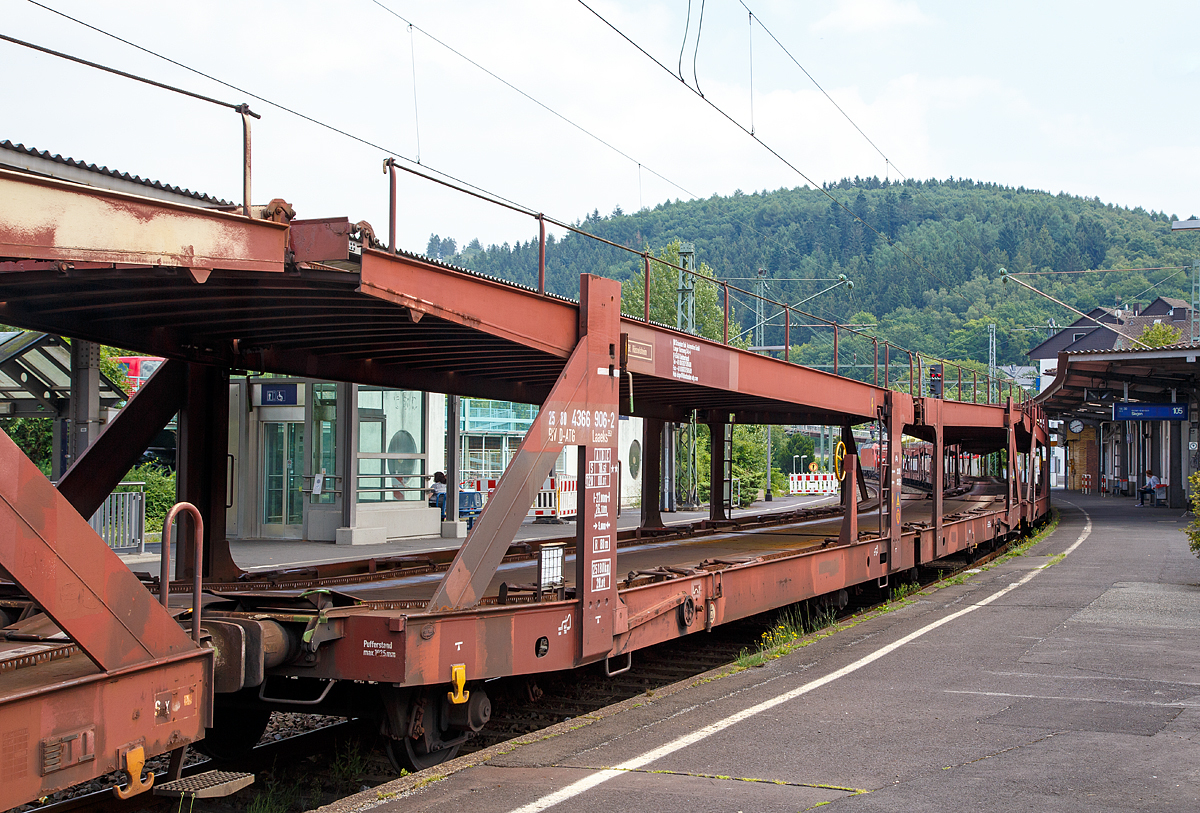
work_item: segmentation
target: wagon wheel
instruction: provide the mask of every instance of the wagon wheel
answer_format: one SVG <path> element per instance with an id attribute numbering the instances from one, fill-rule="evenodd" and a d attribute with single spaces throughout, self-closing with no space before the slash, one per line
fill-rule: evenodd
<path id="1" fill-rule="evenodd" d="M 419 771 L 442 763 L 454 757 L 467 736 L 447 729 L 444 696 L 439 697 L 437 692 L 430 693 L 423 691 L 412 695 L 406 716 L 410 723 L 406 737 L 386 737 L 385 750 L 392 767 L 397 773 Z M 447 735 L 455 735 L 448 739 L 442 739 Z"/>
<path id="2" fill-rule="evenodd" d="M 843 481 L 845 477 L 844 459 L 846 455 L 846 445 L 840 440 L 835 448 L 834 459 L 834 469 L 836 477 L 839 481 Z"/>

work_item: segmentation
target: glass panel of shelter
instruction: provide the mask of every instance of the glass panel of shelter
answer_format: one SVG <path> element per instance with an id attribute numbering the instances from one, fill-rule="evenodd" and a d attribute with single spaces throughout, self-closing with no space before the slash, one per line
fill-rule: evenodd
<path id="1" fill-rule="evenodd" d="M 337 471 L 337 385 L 329 382 L 313 383 L 312 412 L 312 473 L 325 475 L 322 482 L 321 493 L 310 493 L 311 504 L 333 504 L 336 500 L 339 486 L 335 478 Z"/>
<path id="2" fill-rule="evenodd" d="M 425 447 L 425 399 L 422 392 L 381 388 L 363 385 L 359 389 L 358 411 L 359 415 L 356 490 L 358 503 L 425 500 L 427 495 L 427 453 Z"/>

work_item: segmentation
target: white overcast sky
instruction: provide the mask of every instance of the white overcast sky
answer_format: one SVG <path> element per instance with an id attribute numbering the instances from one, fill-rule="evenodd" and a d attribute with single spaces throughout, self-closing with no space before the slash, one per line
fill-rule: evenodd
<path id="1" fill-rule="evenodd" d="M 682 74 L 705 95 L 748 128 L 753 107 L 755 133 L 817 183 L 852 176 L 964 177 L 1090 197 L 1185 216 L 1200 212 L 1200 113 L 1195 98 L 1200 63 L 1195 2 L 1167 6 L 1128 2 L 932 2 L 928 0 L 747 0 L 747 4 L 893 163 L 892 169 L 768 37 L 737 0 L 706 0 L 698 55 L 694 41 L 702 0 L 693 0 Z M 46 4 L 147 48 L 416 160 L 425 164 L 560 219 L 574 221 L 595 209 L 631 211 L 669 199 L 798 186 L 805 181 L 641 54 L 574 0 L 443 1 L 384 0 L 384 5 L 635 159 L 631 162 L 560 120 L 368 0 L 125 2 L 46 0 Z M 236 200 L 241 199 L 239 118 L 236 113 L 0 42 L 0 62 L 7 80 L 0 96 L 0 138 Z M 369 220 L 386 236 L 387 190 L 380 152 L 145 54 L 22 0 L 0 0 L 0 32 L 236 103 L 246 101 L 264 117 L 254 124 L 254 201 L 287 198 L 301 217 L 345 216 Z M 533 237 L 532 222 L 402 174 L 399 213 L 401 246 L 422 251 L 430 234 L 498 243 Z M 673 70 L 679 65 L 689 0 L 589 0 L 590 5 Z"/>

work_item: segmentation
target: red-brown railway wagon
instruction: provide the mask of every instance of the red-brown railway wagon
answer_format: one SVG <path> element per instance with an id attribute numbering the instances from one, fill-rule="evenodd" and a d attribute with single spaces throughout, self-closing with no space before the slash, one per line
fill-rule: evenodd
<path id="1" fill-rule="evenodd" d="M 242 748 L 273 708 L 377 713 L 400 761 L 419 767 L 445 759 L 490 713 L 482 680 L 602 664 L 611 672 L 624 670 L 638 649 L 766 610 L 872 582 L 1009 535 L 1047 513 L 1045 420 L 1029 405 L 959 403 L 904 393 L 769 358 L 622 315 L 619 282 L 585 275 L 575 303 L 373 246 L 368 226 L 343 219 L 292 220 L 284 204 L 255 209 L 253 218 L 212 212 L 0 171 L 0 321 L 168 358 L 53 490 L 9 444 L 0 488 L 6 494 L 0 564 L 14 582 L 2 605 L 27 615 L 39 609 L 88 659 L 75 658 L 108 686 L 128 687 L 133 705 L 71 697 L 31 727 L 29 695 L 0 684 L 0 738 L 10 746 L 0 770 L 0 804 L 11 804 L 102 772 L 141 738 L 145 754 L 175 749 L 207 733 L 211 751 Z M 376 562 L 252 580 L 231 559 L 225 533 L 225 395 L 231 368 L 541 404 L 537 419 L 466 541 L 448 560 Z M 645 418 L 644 493 L 656 493 L 662 422 L 700 419 L 721 439 L 735 423 L 841 424 L 848 449 L 840 510 L 799 516 L 770 534 L 732 525 L 721 500 L 713 500 L 709 520 L 684 537 L 665 538 L 654 501 L 644 501 L 642 526 L 631 538 L 611 531 L 615 423 L 621 413 Z M 177 412 L 179 423 L 178 495 L 203 515 L 202 569 L 208 594 L 163 611 L 81 520 L 99 505 L 147 442 Z M 552 462 L 566 445 L 579 446 L 580 517 L 561 583 L 538 579 L 538 556 L 511 543 Z M 973 454 L 1006 453 L 1009 464 L 990 492 L 948 494 L 947 449 Z M 901 437 L 907 433 L 930 443 L 929 498 L 902 501 Z M 851 427 L 866 422 L 879 427 L 879 484 L 873 497 L 859 474 Z M 59 661 L 26 664 L 22 680 L 50 692 L 80 681 L 49 667 Z M 48 771 L 45 754 L 66 736 L 94 757 Z M 154 704 L 169 690 L 199 705 L 195 715 L 157 718 Z M 175 575 L 191 576 L 196 549 L 185 532 Z M 190 643 L 178 624 L 191 625 L 201 603 L 203 646 Z M 726 445 L 714 443 L 712 482 L 725 478 Z M 185 674 L 167 673 L 177 661 L 212 665 Z"/>

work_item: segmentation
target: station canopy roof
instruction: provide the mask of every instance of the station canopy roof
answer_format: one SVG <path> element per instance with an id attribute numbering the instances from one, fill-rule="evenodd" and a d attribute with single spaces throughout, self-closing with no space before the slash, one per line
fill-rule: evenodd
<path id="1" fill-rule="evenodd" d="M 71 393 L 71 348 L 69 342 L 55 335 L 35 332 L 13 331 L 0 333 L 0 416 L 25 417 L 58 417 L 64 415 Z M 101 373 L 100 378 L 100 407 L 114 407 L 127 398 L 126 394 L 113 382 Z"/>
<path id="2" fill-rule="evenodd" d="M 1200 376 L 1200 345 L 1187 344 L 1153 349 L 1097 350 L 1059 353 L 1054 381 L 1034 399 L 1044 407 L 1048 415 L 1055 418 L 1112 419 L 1112 403 L 1125 400 L 1154 403 L 1171 403 L 1173 389 L 1177 400 L 1186 401 L 1195 394 Z"/>

